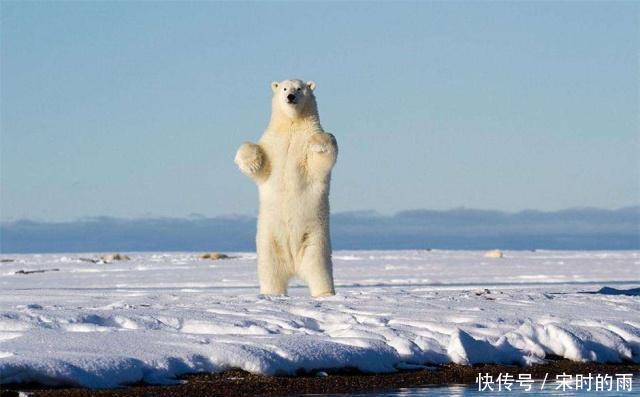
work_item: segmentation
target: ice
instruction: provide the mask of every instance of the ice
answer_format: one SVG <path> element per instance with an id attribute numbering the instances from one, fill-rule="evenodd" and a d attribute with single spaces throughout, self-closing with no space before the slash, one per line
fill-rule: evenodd
<path id="1" fill-rule="evenodd" d="M 228 253 L 232 258 L 214 262 L 197 258 L 200 253 L 127 253 L 131 260 L 95 264 L 79 258 L 98 258 L 100 254 L 1 255 L 16 260 L 0 264 L 0 382 L 37 382 L 54 385 L 69 384 L 90 387 L 115 387 L 136 382 L 173 383 L 180 374 L 195 372 L 216 372 L 231 368 L 270 375 L 355 368 L 365 372 L 386 372 L 452 362 L 466 365 L 480 363 L 514 363 L 524 365 L 543 362 L 550 354 L 577 361 L 640 362 L 640 301 L 638 297 L 640 253 L 632 251 L 592 252 L 565 251 L 505 252 L 503 259 L 486 259 L 481 251 L 340 251 L 333 255 L 338 296 L 312 300 L 303 284 L 294 282 L 288 296 L 267 297 L 258 295 L 255 253 Z M 22 274 L 18 270 L 54 269 L 60 271 Z"/>

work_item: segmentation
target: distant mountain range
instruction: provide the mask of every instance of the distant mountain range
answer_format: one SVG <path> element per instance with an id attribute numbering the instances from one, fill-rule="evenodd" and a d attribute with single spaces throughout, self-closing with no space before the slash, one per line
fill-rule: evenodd
<path id="1" fill-rule="evenodd" d="M 514 213 L 461 208 L 443 211 L 427 210 L 402 211 L 390 216 L 370 211 L 336 213 L 331 216 L 333 249 L 424 249 L 428 248 L 451 249 L 542 249 L 597 250 L 640 249 L 640 206 L 612 210 L 589 208 L 578 208 L 549 212 L 529 210 Z M 248 216 L 223 216 L 210 218 L 195 216 L 188 218 L 163 218 L 125 219 L 106 217 L 87 218 L 71 222 L 39 222 L 27 220 L 0 223 L 0 253 L 15 253 L 122 251 L 255 251 L 255 218 Z"/>

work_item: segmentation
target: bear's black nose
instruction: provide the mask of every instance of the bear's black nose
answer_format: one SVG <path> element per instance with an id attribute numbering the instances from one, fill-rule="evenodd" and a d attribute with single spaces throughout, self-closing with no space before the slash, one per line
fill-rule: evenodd
<path id="1" fill-rule="evenodd" d="M 291 94 L 290 93 L 287 97 L 287 98 L 289 101 L 293 101 L 295 99 L 295 95 Z"/>

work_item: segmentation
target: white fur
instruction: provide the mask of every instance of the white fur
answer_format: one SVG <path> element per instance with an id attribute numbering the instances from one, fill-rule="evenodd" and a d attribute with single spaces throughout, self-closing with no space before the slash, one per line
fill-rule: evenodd
<path id="1" fill-rule="evenodd" d="M 259 191 L 259 211 L 257 237 L 258 271 L 261 294 L 286 294 L 289 279 L 296 275 L 308 284 L 312 296 L 334 295 L 329 228 L 329 204 L 328 200 L 331 172 L 337 157 L 338 149 L 334 136 L 324 132 L 320 124 L 314 92 L 316 83 L 297 80 L 286 80 L 272 83 L 272 114 L 270 123 L 257 145 L 246 141 L 239 149 L 234 160 L 241 171 L 256 181 Z M 296 96 L 292 104 L 286 97 L 291 94 Z"/>

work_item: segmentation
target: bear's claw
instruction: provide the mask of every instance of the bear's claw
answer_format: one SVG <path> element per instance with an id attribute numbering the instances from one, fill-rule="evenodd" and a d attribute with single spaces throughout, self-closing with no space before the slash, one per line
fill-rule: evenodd
<path id="1" fill-rule="evenodd" d="M 310 148 L 313 152 L 320 153 L 324 153 L 328 151 L 329 151 L 329 147 L 327 147 L 327 145 L 318 144 L 314 144 L 310 146 Z"/>

